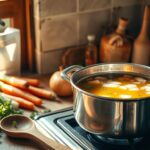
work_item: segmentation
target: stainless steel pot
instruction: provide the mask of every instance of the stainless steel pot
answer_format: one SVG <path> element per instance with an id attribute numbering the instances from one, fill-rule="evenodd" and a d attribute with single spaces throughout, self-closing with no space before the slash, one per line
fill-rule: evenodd
<path id="1" fill-rule="evenodd" d="M 130 100 L 123 100 L 107 98 L 101 97 L 87 92 L 81 89 L 76 85 L 78 81 L 86 77 L 92 76 L 97 74 L 117 72 L 130 73 L 137 73 L 145 77 L 150 78 L 150 67 L 145 66 L 136 64 L 126 63 L 119 64 L 98 64 L 86 67 L 79 66 L 75 65 L 67 68 L 62 72 L 62 77 L 71 83 L 73 90 L 74 106 L 73 110 L 74 110 L 75 119 L 82 128 L 87 131 L 94 134 L 106 137 L 117 138 L 138 137 L 142 137 L 150 133 L 150 98 L 146 98 Z M 69 75 L 72 74 L 72 76 Z"/>

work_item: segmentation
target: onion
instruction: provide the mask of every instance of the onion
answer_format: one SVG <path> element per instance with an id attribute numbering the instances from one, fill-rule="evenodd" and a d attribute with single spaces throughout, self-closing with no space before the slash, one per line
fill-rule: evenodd
<path id="1" fill-rule="evenodd" d="M 63 69 L 61 66 L 59 69 L 59 71 L 54 72 L 51 77 L 49 81 L 49 85 L 52 90 L 59 96 L 68 96 L 72 95 L 72 88 L 70 83 L 62 78 L 61 75 L 61 73 Z"/>

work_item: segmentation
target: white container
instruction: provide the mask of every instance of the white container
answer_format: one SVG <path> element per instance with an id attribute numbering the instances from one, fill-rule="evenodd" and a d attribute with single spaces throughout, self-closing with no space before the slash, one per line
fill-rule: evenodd
<path id="1" fill-rule="evenodd" d="M 20 37 L 20 33 L 19 29 L 12 28 L 8 28 L 4 30 L 6 31 L 0 33 L 0 74 L 15 75 L 16 75 L 20 74 L 21 70 L 21 52 Z"/>

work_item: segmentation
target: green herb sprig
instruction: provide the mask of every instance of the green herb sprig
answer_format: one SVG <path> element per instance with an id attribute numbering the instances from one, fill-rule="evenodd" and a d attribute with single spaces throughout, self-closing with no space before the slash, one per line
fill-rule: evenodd
<path id="1" fill-rule="evenodd" d="M 12 121 L 12 126 L 16 128 L 17 128 L 17 121 L 13 120 L 15 121 Z"/>
<path id="2" fill-rule="evenodd" d="M 45 110 L 38 112 L 40 111 L 35 111 L 30 114 L 30 118 L 34 120 L 36 116 L 42 114 L 47 113 L 52 111 L 49 109 L 45 109 Z"/>
<path id="3" fill-rule="evenodd" d="M 20 109 L 16 109 L 12 107 L 11 101 L 5 101 L 3 97 L 0 96 L 0 119 L 2 119 L 2 118 L 11 114 L 23 114 L 24 111 Z"/>

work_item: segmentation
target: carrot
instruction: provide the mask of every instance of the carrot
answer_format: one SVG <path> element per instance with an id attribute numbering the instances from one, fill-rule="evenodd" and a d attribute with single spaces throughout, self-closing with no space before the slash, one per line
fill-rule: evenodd
<path id="1" fill-rule="evenodd" d="M 11 102 L 15 102 L 18 103 L 19 107 L 31 110 L 34 110 L 34 104 L 31 102 L 19 97 L 9 95 L 4 93 L 0 93 L 0 95 L 11 100 L 13 101 Z"/>
<path id="2" fill-rule="evenodd" d="M 28 87 L 29 92 L 30 92 L 35 95 L 43 98 L 48 99 L 55 100 L 56 98 L 56 96 L 54 92 L 47 90 L 35 87 L 31 86 Z"/>
<path id="3" fill-rule="evenodd" d="M 29 85 L 35 86 L 39 86 L 40 82 L 38 79 L 28 78 L 24 78 L 24 77 L 20 79 L 27 81 Z"/>
<path id="4" fill-rule="evenodd" d="M 21 97 L 27 100 L 32 102 L 36 105 L 41 105 L 42 104 L 42 100 L 39 98 L 29 93 L 25 92 L 22 90 L 12 86 L 4 83 L 0 81 L 0 90 L 5 93 L 13 96 Z"/>
<path id="5" fill-rule="evenodd" d="M 23 80 L 10 76 L 3 75 L 3 77 L 1 74 L 0 79 L 0 81 L 2 81 L 6 83 L 19 88 L 24 89 L 28 87 L 28 82 L 24 80 Z"/>

